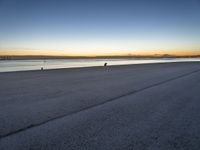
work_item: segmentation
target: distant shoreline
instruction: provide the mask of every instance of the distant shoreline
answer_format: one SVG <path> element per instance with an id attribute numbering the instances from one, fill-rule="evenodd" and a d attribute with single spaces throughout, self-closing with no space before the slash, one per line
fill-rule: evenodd
<path id="1" fill-rule="evenodd" d="M 93 57 L 89 56 L 14 56 L 16 55 L 10 56 L 0 56 L 0 60 L 33 60 L 50 59 L 130 59 L 134 58 L 138 59 L 142 58 L 140 59 L 149 59 L 147 58 L 151 59 L 153 58 L 154 59 L 159 58 L 157 59 L 166 58 L 200 58 L 200 55 L 190 56 L 179 56 L 169 55 L 165 54 L 167 55 L 156 56 L 158 55 L 152 56 L 97 56 Z"/>

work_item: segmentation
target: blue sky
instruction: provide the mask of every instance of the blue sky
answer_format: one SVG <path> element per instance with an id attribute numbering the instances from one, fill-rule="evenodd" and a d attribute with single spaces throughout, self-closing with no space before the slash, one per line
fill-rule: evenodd
<path id="1" fill-rule="evenodd" d="M 70 0 L 0 0 L 0 54 L 41 54 L 64 55 L 100 55 L 129 54 L 160 53 L 200 52 L 200 0 Z"/>

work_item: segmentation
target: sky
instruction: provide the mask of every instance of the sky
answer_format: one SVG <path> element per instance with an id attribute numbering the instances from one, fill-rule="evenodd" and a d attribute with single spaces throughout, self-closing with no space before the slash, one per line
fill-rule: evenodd
<path id="1" fill-rule="evenodd" d="M 0 55 L 55 55 L 78 56 L 118 55 L 149 55 L 162 54 L 185 55 L 195 55 L 200 54 L 200 0 L 0 0 Z"/>

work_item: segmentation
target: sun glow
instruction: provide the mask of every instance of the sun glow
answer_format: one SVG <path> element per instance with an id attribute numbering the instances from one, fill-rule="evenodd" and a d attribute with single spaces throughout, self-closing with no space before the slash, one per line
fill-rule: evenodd
<path id="1" fill-rule="evenodd" d="M 60 50 L 36 49 L 22 49 L 24 50 L 16 49 L 9 49 L 4 50 L 0 50 L 0 55 L 39 55 L 58 56 L 149 56 L 164 55 L 169 54 L 167 55 L 186 56 L 200 55 L 200 50 L 184 50 L 180 49 L 170 50 L 129 50 L 124 50 L 116 49 L 118 50 L 111 49 L 93 50 L 84 50 L 84 52 L 81 50 Z"/>

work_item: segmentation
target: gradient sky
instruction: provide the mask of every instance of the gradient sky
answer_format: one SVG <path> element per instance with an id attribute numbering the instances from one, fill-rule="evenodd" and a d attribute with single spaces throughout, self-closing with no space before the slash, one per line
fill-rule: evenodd
<path id="1" fill-rule="evenodd" d="M 153 54 L 178 54 L 182 55 L 193 54 L 200 54 L 200 0 L 0 0 L 0 55 L 87 55 L 125 55 L 130 54 L 134 55 Z"/>

